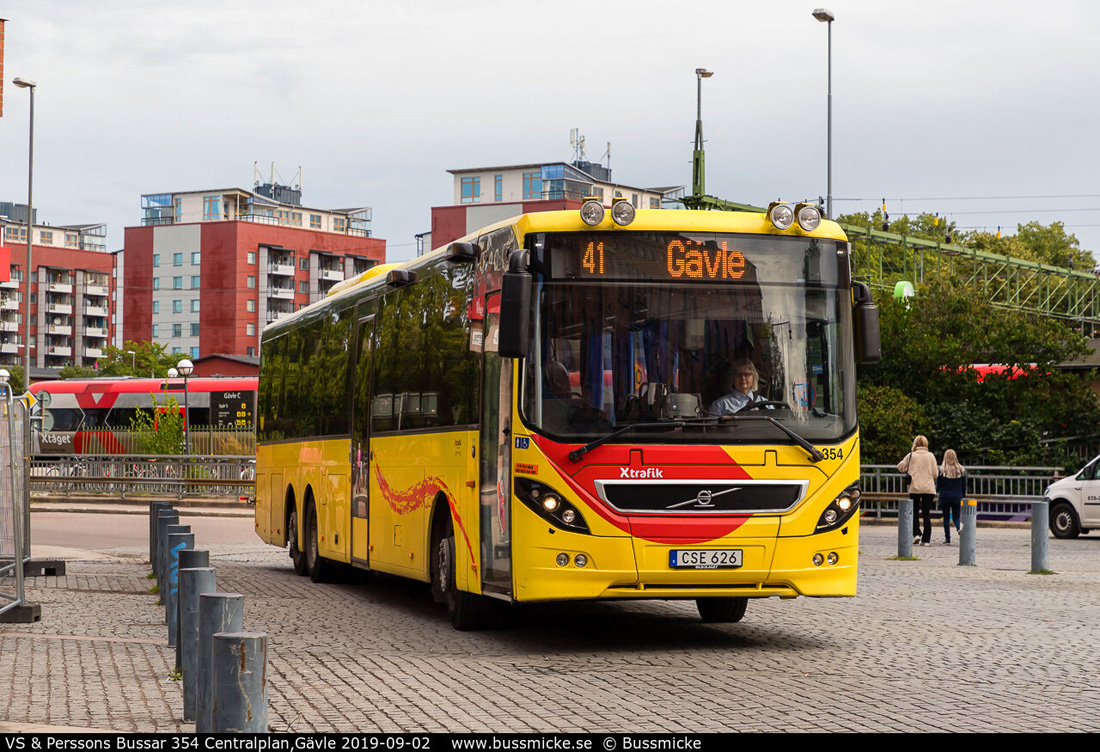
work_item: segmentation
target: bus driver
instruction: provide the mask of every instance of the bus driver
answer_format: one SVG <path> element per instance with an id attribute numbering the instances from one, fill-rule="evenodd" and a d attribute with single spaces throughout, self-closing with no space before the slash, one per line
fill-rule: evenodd
<path id="1" fill-rule="evenodd" d="M 715 416 L 732 415 L 752 403 L 765 399 L 757 393 L 759 375 L 756 368 L 751 359 L 747 358 L 741 358 L 733 362 L 730 370 L 732 378 L 732 390 L 727 394 L 715 400 L 710 406 L 709 414 Z"/>

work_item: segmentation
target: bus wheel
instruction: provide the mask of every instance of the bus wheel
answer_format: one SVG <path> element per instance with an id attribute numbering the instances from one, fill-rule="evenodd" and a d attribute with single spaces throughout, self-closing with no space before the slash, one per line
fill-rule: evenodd
<path id="1" fill-rule="evenodd" d="M 299 548 L 298 542 L 299 538 L 299 530 L 297 508 L 296 507 L 291 510 L 287 525 L 288 544 L 289 554 L 293 564 L 294 571 L 299 575 L 303 576 L 309 573 L 305 555 Z"/>
<path id="2" fill-rule="evenodd" d="M 703 622 L 712 623 L 732 623 L 739 622 L 743 617 L 746 611 L 748 598 L 744 597 L 717 597 L 713 598 L 702 598 L 696 599 L 696 604 Z"/>
<path id="3" fill-rule="evenodd" d="M 488 610 L 489 606 L 488 599 L 483 596 L 459 590 L 455 581 L 456 563 L 455 540 L 452 524 L 448 518 L 444 530 L 435 547 L 436 553 L 433 559 L 432 584 L 433 596 L 437 593 L 442 594 L 453 626 L 456 630 L 467 631 L 483 629 L 488 625 L 489 617 Z"/>
<path id="4" fill-rule="evenodd" d="M 1076 515 L 1071 505 L 1065 502 L 1061 502 L 1054 505 L 1050 512 L 1049 523 L 1050 530 L 1056 538 L 1063 539 L 1075 538 L 1079 535 L 1080 530 Z"/>
<path id="5" fill-rule="evenodd" d="M 306 512 L 306 553 L 305 557 L 310 578 L 313 582 L 320 583 L 328 580 L 328 563 L 319 553 L 319 545 L 318 522 L 315 508 L 311 500 L 307 505 Z"/>

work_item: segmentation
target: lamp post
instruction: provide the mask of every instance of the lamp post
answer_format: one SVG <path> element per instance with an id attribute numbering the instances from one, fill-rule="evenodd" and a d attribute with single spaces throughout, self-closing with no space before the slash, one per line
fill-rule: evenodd
<path id="1" fill-rule="evenodd" d="M 131 350 L 125 353 L 131 356 L 131 376 L 134 376 L 135 371 L 136 367 L 136 352 Z"/>
<path id="2" fill-rule="evenodd" d="M 694 199 L 701 199 L 705 194 L 705 158 L 703 140 L 701 114 L 701 83 L 703 79 L 713 76 L 713 71 L 703 68 L 697 68 L 695 72 L 697 77 L 697 116 L 693 157 L 693 179 L 692 194 Z"/>
<path id="3" fill-rule="evenodd" d="M 37 84 L 33 81 L 17 77 L 13 79 L 13 84 L 20 88 L 29 89 L 30 94 L 29 125 L 28 179 L 26 257 L 24 271 L 25 289 L 24 312 L 24 390 L 29 389 L 31 360 L 30 350 L 31 344 L 31 279 L 33 212 L 33 155 L 34 133 L 34 99 Z"/>
<path id="4" fill-rule="evenodd" d="M 188 359 L 182 359 L 177 364 L 178 373 L 183 376 L 184 382 L 184 396 L 185 400 L 184 413 L 185 446 L 187 455 L 191 455 L 191 437 L 189 423 L 188 392 L 188 378 L 193 373 L 194 367 L 192 362 Z"/>
<path id="5" fill-rule="evenodd" d="M 832 191 L 831 183 L 832 177 L 832 104 L 831 81 L 831 25 L 835 17 L 829 10 L 822 8 L 814 9 L 812 14 L 818 21 L 826 23 L 828 27 L 828 66 L 827 79 L 828 85 L 827 92 L 827 192 L 826 217 L 833 220 Z"/>

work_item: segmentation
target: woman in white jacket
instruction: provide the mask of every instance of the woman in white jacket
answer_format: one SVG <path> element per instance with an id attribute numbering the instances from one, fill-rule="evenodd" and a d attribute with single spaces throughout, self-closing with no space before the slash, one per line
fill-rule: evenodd
<path id="1" fill-rule="evenodd" d="M 932 531 L 931 520 L 931 507 L 935 498 L 938 469 L 936 458 L 928 449 L 928 442 L 925 436 L 917 435 L 913 441 L 910 453 L 897 464 L 898 470 L 910 475 L 909 495 L 913 502 L 913 516 L 914 542 L 925 546 L 930 545 Z M 920 518 L 923 518 L 923 533 L 921 527 Z"/>

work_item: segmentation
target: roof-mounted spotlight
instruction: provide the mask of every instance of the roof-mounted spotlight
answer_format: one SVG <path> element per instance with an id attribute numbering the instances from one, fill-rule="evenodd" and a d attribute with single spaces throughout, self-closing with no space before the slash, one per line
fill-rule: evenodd
<path id="1" fill-rule="evenodd" d="M 416 283 L 418 276 L 417 272 L 408 270 L 394 269 L 387 273 L 386 282 L 388 286 L 397 288 Z"/>
<path id="2" fill-rule="evenodd" d="M 617 197 L 614 201 L 611 211 L 612 220 L 619 226 L 627 226 L 633 222 L 636 214 L 634 206 L 624 197 Z"/>
<path id="3" fill-rule="evenodd" d="M 593 198 L 586 198 L 580 210 L 581 219 L 586 225 L 595 226 L 599 224 L 603 221 L 605 214 L 605 210 L 602 204 L 597 200 Z"/>
<path id="4" fill-rule="evenodd" d="M 799 203 L 795 208 L 795 214 L 797 222 L 802 229 L 807 232 L 811 232 L 818 228 L 822 219 L 820 210 L 817 205 L 808 203 Z"/>
<path id="5" fill-rule="evenodd" d="M 778 201 L 770 203 L 767 212 L 767 217 L 774 227 L 780 230 L 787 230 L 792 226 L 795 220 L 795 214 L 789 204 Z"/>

